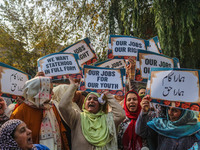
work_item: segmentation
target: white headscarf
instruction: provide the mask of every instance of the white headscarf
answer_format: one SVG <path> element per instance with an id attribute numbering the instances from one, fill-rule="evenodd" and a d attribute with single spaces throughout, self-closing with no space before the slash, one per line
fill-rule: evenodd
<path id="1" fill-rule="evenodd" d="M 69 86 L 70 85 L 65 84 L 61 84 L 53 88 L 53 93 L 54 93 L 52 97 L 52 100 L 55 105 L 59 111 L 58 106 L 59 102 L 60 104 L 61 99 L 67 90 Z M 72 107 L 76 110 L 80 111 L 81 113 L 81 111 L 77 104 L 73 102 L 72 103 Z M 62 116 L 60 112 L 58 113 Z"/>
<path id="2" fill-rule="evenodd" d="M 43 77 L 39 76 L 41 77 L 36 77 L 30 80 L 25 83 L 23 97 L 24 95 L 25 100 L 24 102 L 30 106 L 39 108 L 43 110 L 43 118 L 41 123 L 40 134 L 40 139 L 39 143 L 48 147 L 53 150 L 61 150 L 61 139 L 59 126 L 51 104 L 49 102 L 51 98 L 51 79 L 47 77 Z"/>
<path id="3" fill-rule="evenodd" d="M 33 105 L 38 108 L 44 107 L 44 103 L 50 101 L 51 97 L 50 89 L 51 87 L 51 79 L 47 77 L 36 77 L 30 80 L 29 80 L 25 83 L 23 96 L 24 96 L 26 104 L 28 100 L 28 103 L 29 101 Z"/>

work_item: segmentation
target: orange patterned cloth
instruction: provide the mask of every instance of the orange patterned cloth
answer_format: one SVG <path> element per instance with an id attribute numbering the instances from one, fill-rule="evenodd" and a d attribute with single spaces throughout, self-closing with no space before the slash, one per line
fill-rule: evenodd
<path id="1" fill-rule="evenodd" d="M 67 137 L 68 136 L 66 135 L 71 133 L 65 129 L 64 125 L 60 116 L 59 113 L 54 105 L 53 106 L 53 110 L 57 119 L 59 125 L 61 138 L 62 142 L 62 149 L 65 150 L 69 150 L 69 145 Z"/>
<path id="2" fill-rule="evenodd" d="M 54 149 L 61 150 L 61 139 L 60 128 L 56 117 L 53 109 L 53 105 L 50 103 L 51 95 L 51 89 L 52 85 L 50 81 L 50 78 L 44 77 L 36 77 L 26 82 L 24 87 L 24 91 L 23 95 L 25 99 L 24 104 L 21 104 L 13 113 L 11 117 L 12 118 L 20 119 L 23 120 L 32 131 L 33 136 L 35 141 L 34 143 L 37 143 L 45 145 L 51 149 Z"/>
<path id="3" fill-rule="evenodd" d="M 24 103 L 23 103 L 18 107 L 17 107 L 15 111 L 12 114 L 10 118 L 11 119 L 18 119 L 22 120 L 26 123 L 28 128 L 32 131 L 32 135 L 33 143 L 38 144 L 39 144 L 39 141 L 40 127 L 42 120 L 42 116 L 43 114 L 41 109 L 33 108 Z M 65 133 L 67 132 L 68 133 L 65 128 L 62 122 L 58 112 L 54 105 L 53 106 L 53 110 L 55 114 L 57 120 L 60 128 L 60 131 L 62 143 L 62 149 L 69 150 L 69 147 L 67 138 Z"/>
<path id="4" fill-rule="evenodd" d="M 32 135 L 33 143 L 35 144 L 39 144 L 40 127 L 42 120 L 42 114 L 43 114 L 41 109 L 31 107 L 24 103 L 21 104 L 21 105 L 17 107 L 11 115 L 10 119 L 19 119 L 24 121 L 29 129 L 32 131 Z"/>

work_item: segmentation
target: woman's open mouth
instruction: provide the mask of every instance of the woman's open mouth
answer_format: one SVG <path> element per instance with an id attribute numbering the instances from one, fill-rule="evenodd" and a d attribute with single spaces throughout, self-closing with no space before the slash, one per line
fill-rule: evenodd
<path id="1" fill-rule="evenodd" d="M 90 107 L 94 108 L 96 106 L 93 104 L 89 104 L 88 107 Z"/>
<path id="2" fill-rule="evenodd" d="M 137 105 L 131 105 L 128 107 L 133 108 L 137 107 L 135 106 Z"/>
<path id="3" fill-rule="evenodd" d="M 32 137 L 29 137 L 27 141 L 28 144 L 33 144 L 32 139 Z"/>

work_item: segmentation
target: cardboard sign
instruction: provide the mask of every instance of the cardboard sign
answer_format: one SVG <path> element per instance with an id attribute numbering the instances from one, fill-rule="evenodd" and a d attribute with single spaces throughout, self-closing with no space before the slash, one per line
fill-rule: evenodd
<path id="1" fill-rule="evenodd" d="M 148 40 L 149 42 L 149 46 L 147 48 L 148 51 L 150 51 L 161 54 L 162 52 L 160 46 L 159 40 L 157 36 L 154 37 Z"/>
<path id="2" fill-rule="evenodd" d="M 137 56 L 137 50 L 139 49 L 146 50 L 146 48 L 148 45 L 148 41 L 141 39 L 140 39 L 136 37 L 127 36 L 117 35 L 110 35 L 109 42 L 110 43 L 113 54 L 113 56 Z"/>
<path id="3" fill-rule="evenodd" d="M 113 52 L 110 48 L 107 52 L 107 58 L 110 59 L 128 59 L 129 57 L 133 57 L 131 56 L 115 56 L 114 57 Z"/>
<path id="4" fill-rule="evenodd" d="M 187 69 L 180 69 L 176 68 L 172 69 L 168 68 L 152 68 L 151 70 L 151 74 L 150 74 L 147 86 L 147 92 L 151 97 L 153 102 L 159 103 L 163 105 L 177 107 L 185 109 L 189 109 L 197 111 L 199 111 L 200 98 L 200 94 L 199 75 L 200 71 L 199 70 Z"/>
<path id="5" fill-rule="evenodd" d="M 138 81 L 147 82 L 148 77 L 150 73 L 150 69 L 153 68 L 172 68 L 177 67 L 177 58 L 175 62 L 172 58 L 171 58 L 167 56 L 152 52 L 148 51 L 138 50 L 137 60 L 136 67 L 136 73 L 135 80 Z"/>
<path id="6" fill-rule="evenodd" d="M 79 65 L 77 59 L 78 61 L 78 56 L 77 54 L 65 53 L 52 53 L 54 54 L 47 55 L 39 59 L 38 60 L 38 70 L 43 71 L 45 74 L 45 76 L 50 77 L 64 75 L 79 75 L 75 77 L 77 78 L 81 78 L 82 77 L 81 73 L 81 69 Z"/>
<path id="7" fill-rule="evenodd" d="M 125 63 L 124 59 L 110 59 L 112 60 L 107 60 L 103 62 L 95 64 L 95 66 L 100 67 L 111 68 L 115 69 L 113 68 L 125 68 Z"/>
<path id="8" fill-rule="evenodd" d="M 31 78 L 29 75 L 15 68 L 0 62 L 0 92 L 2 95 L 3 96 L 9 97 L 11 95 L 22 96 L 23 94 L 23 89 L 25 82 Z"/>
<path id="9" fill-rule="evenodd" d="M 80 60 L 78 61 L 80 66 L 85 65 L 83 64 L 87 64 L 88 65 L 97 61 L 97 57 L 94 51 L 88 38 L 86 38 L 66 48 L 59 52 L 72 53 L 78 54 Z"/>
<path id="10" fill-rule="evenodd" d="M 101 67 L 97 67 L 84 65 L 84 70 L 83 68 L 84 75 L 85 87 L 86 91 L 91 91 L 100 92 L 103 90 L 109 90 L 112 94 L 123 95 L 124 95 L 124 86 L 123 78 L 125 75 L 125 69 L 110 69 Z M 81 90 L 81 87 L 80 88 Z"/>

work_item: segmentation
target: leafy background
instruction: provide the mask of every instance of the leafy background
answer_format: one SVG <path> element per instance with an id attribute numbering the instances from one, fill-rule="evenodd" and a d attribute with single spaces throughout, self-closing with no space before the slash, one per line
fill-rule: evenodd
<path id="1" fill-rule="evenodd" d="M 109 34 L 124 35 L 129 35 L 145 39 L 149 39 L 158 35 L 163 53 L 171 57 L 177 57 L 180 61 L 180 66 L 183 68 L 187 68 L 200 69 L 200 52 L 199 48 L 200 44 L 200 3 L 195 0 L 175 0 L 171 1 L 165 0 L 3 0 L 0 4 L 0 62 L 2 62 L 17 68 L 33 76 L 37 73 L 37 59 L 43 56 L 51 53 L 58 52 L 68 46 L 88 36 L 98 56 L 100 61 L 107 59 L 108 41 Z"/>

